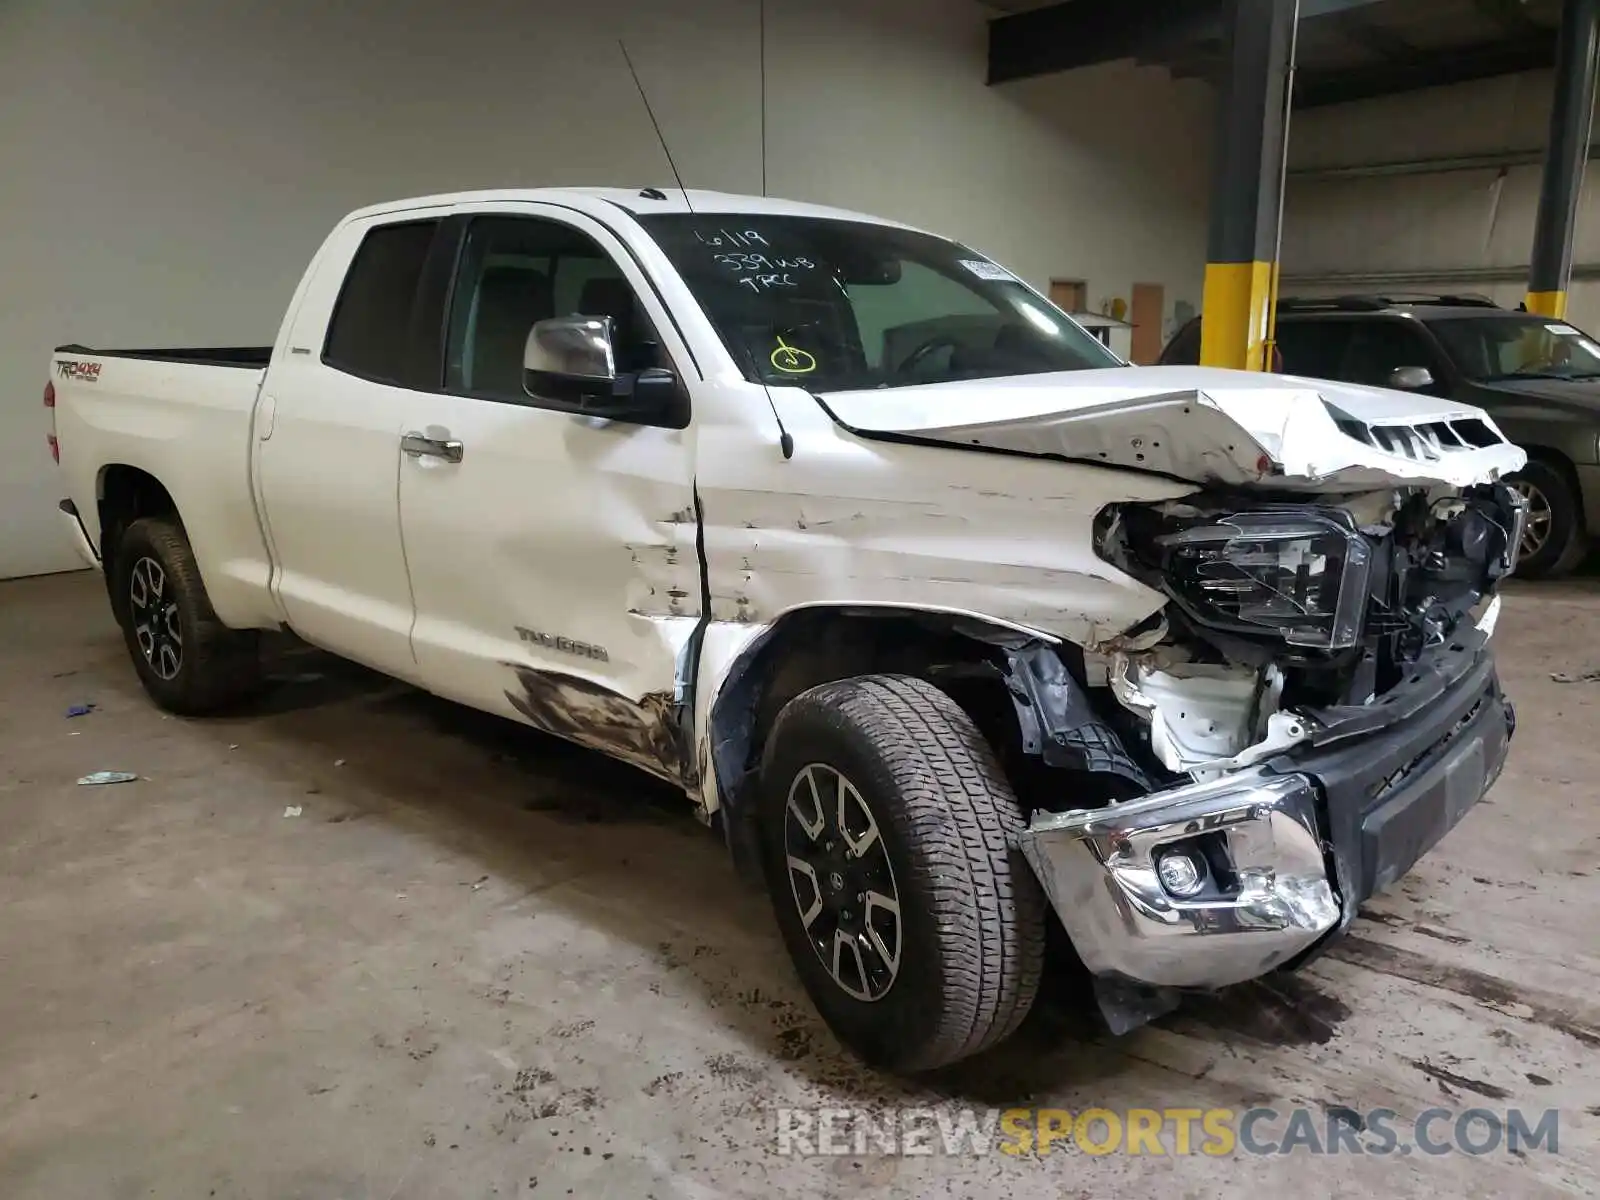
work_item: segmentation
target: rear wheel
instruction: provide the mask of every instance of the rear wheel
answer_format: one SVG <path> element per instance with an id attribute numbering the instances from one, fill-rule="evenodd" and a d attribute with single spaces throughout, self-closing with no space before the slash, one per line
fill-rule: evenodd
<path id="1" fill-rule="evenodd" d="M 1528 515 L 1515 574 L 1523 579 L 1552 578 L 1567 574 L 1577 566 L 1584 556 L 1586 544 L 1581 502 L 1576 487 L 1566 471 L 1556 464 L 1544 460 L 1530 458 L 1525 468 L 1507 480 L 1528 502 Z"/>
<path id="2" fill-rule="evenodd" d="M 234 705 L 259 691 L 262 679 L 257 633 L 229 629 L 219 621 L 206 594 L 193 554 L 180 523 L 174 518 L 143 518 L 130 524 L 121 537 L 112 568 L 112 593 L 115 610 L 141 683 L 156 702 L 173 713 L 198 716 Z"/>
<path id="3" fill-rule="evenodd" d="M 869 1063 L 906 1071 L 932 1069 L 978 1053 L 1008 1036 L 1026 1016 L 1036 994 L 1043 965 L 1046 901 L 1014 841 L 1024 822 L 1020 807 L 989 747 L 969 717 L 948 696 L 923 680 L 900 676 L 866 676 L 823 685 L 794 698 L 781 712 L 768 740 L 761 778 L 761 828 L 769 889 L 781 931 L 804 985 L 824 1019 L 844 1043 Z"/>

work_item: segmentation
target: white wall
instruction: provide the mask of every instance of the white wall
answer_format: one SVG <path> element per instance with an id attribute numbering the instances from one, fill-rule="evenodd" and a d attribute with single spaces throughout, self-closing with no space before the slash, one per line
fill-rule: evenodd
<path id="1" fill-rule="evenodd" d="M 1359 282 L 1307 286 L 1303 277 L 1404 271 L 1410 278 L 1391 287 L 1415 290 L 1431 288 L 1488 294 L 1498 302 L 1513 307 L 1525 296 L 1542 167 L 1538 164 L 1437 174 L 1346 179 L 1292 178 L 1287 193 L 1283 251 L 1284 293 L 1319 294 L 1382 289 Z M 1291 129 L 1290 168 L 1367 164 L 1420 158 L 1465 157 L 1505 151 L 1543 150 L 1547 139 L 1552 83 L 1551 72 L 1536 72 L 1297 113 Z M 1577 226 L 1574 262 L 1600 264 L 1600 200 L 1592 171 L 1586 181 Z M 1570 316 L 1580 326 L 1600 328 L 1600 280 L 1577 281 L 1569 296 Z M 1516 277 L 1498 282 L 1453 278 L 1439 272 L 1483 270 L 1497 268 Z"/>
<path id="2" fill-rule="evenodd" d="M 751 192 L 761 187 L 758 22 L 755 0 L 479 0 L 329 4 L 310 0 L 248 5 L 199 0 L 4 0 L 0 14 L 0 578 L 75 565 L 55 526 L 58 486 L 44 446 L 45 418 L 39 399 L 51 345 L 266 344 L 307 257 L 342 212 L 384 198 L 471 187 L 671 182 L 614 40 L 624 35 L 689 185 Z M 1165 282 L 1168 301 L 1198 302 L 1204 255 L 1205 169 L 1212 100 L 1203 85 L 1170 83 L 1161 72 L 1118 65 L 996 90 L 984 86 L 985 12 L 970 0 L 768 0 L 768 182 L 771 193 L 884 213 L 966 239 L 1041 284 L 1054 275 L 1088 279 L 1091 296 L 1126 295 L 1132 281 Z"/>

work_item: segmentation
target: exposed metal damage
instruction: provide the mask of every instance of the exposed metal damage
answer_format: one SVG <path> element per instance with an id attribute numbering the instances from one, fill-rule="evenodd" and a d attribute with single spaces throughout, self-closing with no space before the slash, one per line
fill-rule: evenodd
<path id="1" fill-rule="evenodd" d="M 1109 560 L 1168 596 L 1165 611 L 1085 655 L 1083 708 L 1119 737 L 1118 749 L 1152 781 L 1135 796 L 1063 803 L 1040 797 L 1022 845 L 1096 983 L 1105 1014 L 1115 1029 L 1128 1029 L 1173 1005 L 1178 989 L 1223 987 L 1297 961 L 1348 924 L 1361 900 L 1414 862 L 1483 794 L 1499 770 L 1514 721 L 1484 650 L 1500 609 L 1495 587 L 1513 568 L 1525 510 L 1509 486 L 1494 481 L 1458 489 L 1436 486 L 1262 503 L 1219 492 L 1149 505 L 1110 506 L 1099 524 L 1099 547 Z M 1129 776 L 1120 762 L 1083 757 L 1080 770 Z"/>
<path id="2" fill-rule="evenodd" d="M 506 664 L 515 676 L 519 687 L 505 691 L 508 702 L 531 724 L 541 730 L 615 757 L 675 784 L 685 784 L 685 736 L 673 694 L 654 691 L 634 700 L 579 677 L 538 670 L 520 664 Z"/>
<path id="3" fill-rule="evenodd" d="M 829 393 L 822 398 L 839 421 L 864 434 L 907 436 L 969 447 L 1104 463 L 1223 487 L 1264 484 L 1301 493 L 1355 493 L 1386 486 L 1469 486 L 1519 470 L 1525 458 L 1479 410 L 1428 397 L 1329 381 L 1191 368 L 1151 367 L 1132 374 L 1118 370 L 1019 376 L 987 381 L 979 389 L 903 388 L 890 398 L 874 392 Z"/>

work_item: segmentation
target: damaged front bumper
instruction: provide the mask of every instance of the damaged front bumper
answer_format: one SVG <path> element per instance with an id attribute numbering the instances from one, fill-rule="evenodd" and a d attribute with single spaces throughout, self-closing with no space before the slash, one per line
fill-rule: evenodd
<path id="1" fill-rule="evenodd" d="M 1087 968 L 1103 982 L 1159 989 L 1216 989 L 1301 961 L 1348 925 L 1367 896 L 1398 879 L 1483 796 L 1500 773 L 1514 724 L 1512 708 L 1502 695 L 1482 631 L 1449 647 L 1374 704 L 1306 713 L 1312 736 L 1292 751 L 1218 779 L 1170 789 L 1101 809 L 1036 814 L 1021 845 Z M 1201 869 L 1175 873 L 1192 893 L 1180 895 L 1163 879 L 1162 858 L 1184 854 Z"/>

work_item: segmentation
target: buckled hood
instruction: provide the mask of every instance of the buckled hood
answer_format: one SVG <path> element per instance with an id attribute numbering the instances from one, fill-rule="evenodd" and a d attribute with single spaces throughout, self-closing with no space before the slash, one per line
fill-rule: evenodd
<path id="1" fill-rule="evenodd" d="M 1200 483 L 1351 494 L 1388 486 L 1465 486 L 1492 481 L 1521 468 L 1527 459 L 1482 409 L 1418 394 L 1319 380 L 1208 368 L 1175 366 L 1053 373 L 876 390 L 826 393 L 818 397 L 838 422 L 865 436 L 894 436 L 971 448 L 1071 459 L 1158 473 Z"/>

